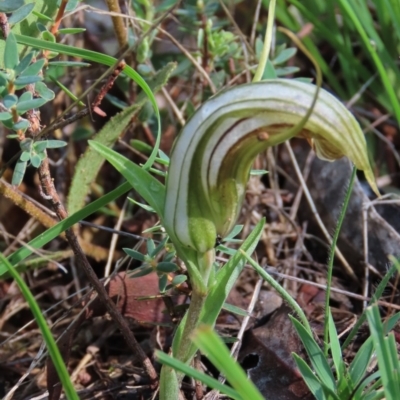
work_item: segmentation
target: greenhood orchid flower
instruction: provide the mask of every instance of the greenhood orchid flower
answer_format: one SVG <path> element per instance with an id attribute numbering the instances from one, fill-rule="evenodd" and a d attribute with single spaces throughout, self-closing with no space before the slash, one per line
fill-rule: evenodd
<path id="1" fill-rule="evenodd" d="M 205 253 L 215 247 L 217 237 L 227 235 L 234 226 L 242 204 L 251 167 L 257 155 L 269 147 L 281 143 L 294 136 L 305 138 L 310 142 L 320 158 L 331 161 L 346 156 L 362 171 L 374 191 L 378 192 L 368 158 L 365 138 L 358 123 L 349 111 L 334 97 L 325 90 L 320 89 L 315 105 L 308 119 L 304 119 L 313 103 L 316 86 L 295 80 L 274 79 L 266 81 L 238 86 L 225 91 L 212 98 L 202 105 L 182 130 L 173 147 L 167 183 L 164 223 L 168 233 L 183 246 L 193 249 L 200 253 Z"/>

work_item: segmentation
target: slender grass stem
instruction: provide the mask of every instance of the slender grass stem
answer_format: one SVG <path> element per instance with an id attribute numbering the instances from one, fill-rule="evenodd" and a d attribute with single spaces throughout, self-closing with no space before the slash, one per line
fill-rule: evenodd
<path id="1" fill-rule="evenodd" d="M 275 10 L 276 0 L 271 0 L 270 2 L 268 15 L 267 26 L 265 36 L 263 49 L 260 58 L 258 66 L 254 77 L 252 82 L 258 82 L 261 80 L 264 73 L 265 67 L 268 61 L 270 51 L 272 42 L 272 38 L 274 22 L 275 18 Z"/>
<path id="2" fill-rule="evenodd" d="M 339 217 L 338 221 L 332 240 L 329 256 L 327 275 L 327 283 L 325 305 L 324 330 L 324 353 L 327 358 L 328 353 L 329 345 L 328 347 L 329 339 L 329 315 L 328 310 L 329 308 L 330 290 L 332 282 L 333 264 L 337 240 L 339 235 L 340 231 L 348 206 L 354 184 L 356 173 L 356 168 L 354 165 L 353 168 L 348 187 L 345 196 L 342 208 L 341 208 Z"/>

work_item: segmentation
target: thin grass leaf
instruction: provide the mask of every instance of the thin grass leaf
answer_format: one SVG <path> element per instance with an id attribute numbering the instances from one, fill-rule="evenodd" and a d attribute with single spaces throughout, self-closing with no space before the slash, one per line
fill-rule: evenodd
<path id="1" fill-rule="evenodd" d="M 376 289 L 369 303 L 369 305 L 374 303 L 381 297 L 383 292 L 392 276 L 396 271 L 396 264 L 395 262 L 383 278 Z M 349 334 L 342 346 L 342 352 L 350 344 L 352 340 L 359 330 L 360 326 L 363 324 L 366 319 L 365 309 L 362 314 Z"/>
<path id="2" fill-rule="evenodd" d="M 326 386 L 331 392 L 336 393 L 336 383 L 327 360 L 324 355 L 320 348 L 313 338 L 311 333 L 307 331 L 305 327 L 298 321 L 296 319 L 289 315 L 289 317 L 294 325 L 297 333 L 300 337 L 307 353 L 310 359 L 312 365 L 318 377 L 324 386 Z"/>
<path id="3" fill-rule="evenodd" d="M 373 339 L 376 351 L 377 358 L 385 395 L 387 400 L 396 400 L 400 391 L 399 372 L 399 365 L 396 346 L 394 339 L 390 339 L 385 336 L 378 307 L 374 305 L 366 309 L 366 313 L 370 329 L 371 335 Z M 395 359 L 391 358 L 393 353 L 396 355 Z"/>
<path id="4" fill-rule="evenodd" d="M 100 209 L 109 203 L 126 193 L 132 188 L 129 182 L 125 182 L 117 188 L 91 203 L 83 208 L 44 232 L 29 242 L 26 246 L 22 247 L 10 255 L 8 259 L 10 263 L 17 266 L 19 271 L 20 267 L 16 264 L 19 264 L 30 255 L 31 255 L 34 249 L 39 249 L 41 248 L 67 229 Z M 8 270 L 4 264 L 4 263 L 0 263 L 0 277 L 4 279 Z"/>
<path id="5" fill-rule="evenodd" d="M 371 41 L 366 32 L 357 15 L 354 10 L 354 3 L 362 4 L 359 2 L 350 3 L 346 0 L 338 0 L 338 1 L 342 8 L 346 13 L 351 20 L 359 34 L 373 61 L 377 69 L 382 81 L 383 85 L 392 105 L 394 113 L 399 124 L 400 122 L 400 104 L 396 94 L 393 86 L 389 79 L 387 71 L 380 58 L 376 51 L 371 44 Z M 371 28 L 374 26 L 371 24 Z M 375 36 L 375 40 L 377 39 Z"/>
<path id="6" fill-rule="evenodd" d="M 250 257 L 242 252 L 248 263 L 257 271 L 259 275 L 273 287 L 284 299 L 289 305 L 297 314 L 301 320 L 305 328 L 309 332 L 310 336 L 312 332 L 310 325 L 306 316 L 301 308 L 289 293 L 269 274 Z"/>
<path id="7" fill-rule="evenodd" d="M 327 400 L 321 384 L 317 377 L 314 374 L 310 368 L 305 361 L 296 354 L 293 353 L 292 355 L 296 364 L 300 371 L 301 375 L 311 392 L 317 400 Z"/>
<path id="8" fill-rule="evenodd" d="M 344 372 L 345 368 L 343 360 L 339 341 L 334 321 L 332 315 L 330 307 L 327 311 L 329 315 L 329 340 L 331 352 L 335 367 L 338 381 L 342 380 L 344 376 Z"/>
<path id="9" fill-rule="evenodd" d="M 95 150 L 97 151 L 125 177 L 131 185 L 157 213 L 163 219 L 165 192 L 164 185 L 142 168 L 118 153 L 99 143 L 93 141 L 89 141 L 89 145 Z"/>
<path id="10" fill-rule="evenodd" d="M 44 317 L 34 297 L 28 287 L 15 269 L 1 252 L 0 254 L 0 260 L 6 268 L 19 287 L 33 314 L 41 332 L 51 358 L 53 362 L 61 382 L 65 391 L 66 397 L 71 400 L 80 400 L 71 382 L 68 372 L 58 348 Z"/>
<path id="11" fill-rule="evenodd" d="M 217 380 L 209 376 L 204 374 L 180 361 L 156 349 L 156 357 L 159 362 L 185 374 L 205 384 L 211 388 L 216 389 L 221 392 L 225 394 L 231 398 L 237 400 L 246 400 L 241 397 L 237 391 L 228 386 L 224 385 Z M 180 397 L 176 397 L 177 399 Z M 163 380 L 160 381 L 163 382 Z"/>
<path id="12" fill-rule="evenodd" d="M 244 400 L 264 400 L 262 396 L 256 387 L 248 378 L 244 371 L 236 361 L 231 356 L 228 349 L 219 336 L 214 332 L 210 326 L 206 325 L 201 325 L 195 332 L 192 340 L 220 372 L 225 376 L 228 381 Z"/>

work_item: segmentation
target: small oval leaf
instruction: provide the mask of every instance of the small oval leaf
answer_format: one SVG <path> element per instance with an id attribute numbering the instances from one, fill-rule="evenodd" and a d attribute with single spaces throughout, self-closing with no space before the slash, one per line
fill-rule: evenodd
<path id="1" fill-rule="evenodd" d="M 30 64 L 34 56 L 34 52 L 29 52 L 20 62 L 15 69 L 15 73 L 17 76 L 23 72 Z M 34 3 L 29 3 L 32 4 Z"/>
<path id="2" fill-rule="evenodd" d="M 36 154 L 31 157 L 31 163 L 33 167 L 38 168 L 40 165 L 42 161 L 41 157 Z"/>
<path id="3" fill-rule="evenodd" d="M 30 124 L 28 120 L 24 119 L 22 119 L 15 123 L 14 122 L 13 127 L 12 129 L 16 131 L 21 130 L 25 131 L 25 130 L 29 128 Z"/>
<path id="4" fill-rule="evenodd" d="M 43 78 L 40 76 L 35 76 L 31 75 L 33 76 L 21 76 L 17 78 L 16 78 L 14 82 L 16 86 L 24 86 L 38 82 L 42 80 Z"/>
<path id="5" fill-rule="evenodd" d="M 7 94 L 3 99 L 3 103 L 5 107 L 9 109 L 10 108 L 14 106 L 17 102 L 18 101 L 18 97 L 16 95 L 12 94 Z"/>
<path id="6" fill-rule="evenodd" d="M 6 40 L 4 52 L 4 65 L 6 69 L 9 69 L 14 70 L 18 64 L 19 63 L 18 50 L 17 43 L 14 34 L 10 32 Z M 0 9 L 1 11 L 1 7 L 0 5 Z M 0 3 L 1 4 L 5 2 Z"/>
<path id="7" fill-rule="evenodd" d="M 123 250 L 127 255 L 136 260 L 143 262 L 145 261 L 145 257 L 143 254 L 132 249 L 127 248 L 123 248 Z"/>
<path id="8" fill-rule="evenodd" d="M 12 117 L 11 113 L 7 112 L 0 112 L 0 121 L 3 121 L 11 119 Z"/>
<path id="9" fill-rule="evenodd" d="M 20 160 L 24 162 L 25 162 L 29 161 L 31 157 L 31 153 L 26 151 L 24 151 L 21 153 Z"/>
<path id="10" fill-rule="evenodd" d="M 173 286 L 177 286 L 183 283 L 187 280 L 187 276 L 185 275 L 178 275 L 174 277 L 171 283 Z"/>
<path id="11" fill-rule="evenodd" d="M 36 75 L 41 71 L 46 61 L 45 59 L 41 59 L 37 61 L 29 66 L 29 67 L 25 69 L 21 75 L 21 76 L 25 76 Z"/>
<path id="12" fill-rule="evenodd" d="M 35 84 L 35 91 L 39 96 L 48 101 L 53 100 L 55 96 L 55 94 L 52 90 L 48 88 L 46 84 L 40 81 Z"/>
<path id="13" fill-rule="evenodd" d="M 19 102 L 16 107 L 17 110 L 19 114 L 22 114 L 29 110 L 36 108 L 38 108 L 45 104 L 48 101 L 42 98 L 36 98 L 29 101 Z"/>
<path id="14" fill-rule="evenodd" d="M 22 181 L 26 170 L 27 164 L 28 163 L 20 160 L 16 163 L 16 165 L 14 169 L 12 180 L 12 185 L 19 186 Z"/>
<path id="15" fill-rule="evenodd" d="M 22 21 L 29 16 L 29 15 L 33 10 L 35 3 L 33 2 L 34 3 L 29 3 L 24 5 L 13 12 L 13 14 L 9 17 L 8 21 L 10 25 L 16 24 Z"/>
<path id="16" fill-rule="evenodd" d="M 58 148 L 65 147 L 67 144 L 67 142 L 59 140 L 47 140 L 47 143 L 46 148 Z"/>
<path id="17" fill-rule="evenodd" d="M 159 272 L 165 273 L 169 273 L 177 271 L 179 269 L 177 265 L 173 263 L 169 262 L 161 262 L 157 265 L 156 270 Z"/>

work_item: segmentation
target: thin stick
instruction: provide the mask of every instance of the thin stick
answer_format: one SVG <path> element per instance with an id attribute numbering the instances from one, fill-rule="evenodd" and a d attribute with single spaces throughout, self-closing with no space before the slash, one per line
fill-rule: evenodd
<path id="1" fill-rule="evenodd" d="M 285 145 L 288 151 L 296 173 L 302 187 L 308 203 L 315 218 L 326 239 L 331 246 L 332 243 L 332 238 L 324 224 L 316 208 L 315 204 L 309 191 L 298 164 L 293 151 L 289 142 L 285 142 Z M 339 258 L 347 272 L 355 282 L 358 280 L 355 274 L 350 265 L 345 258 L 337 246 L 335 248 L 335 255 Z"/>

